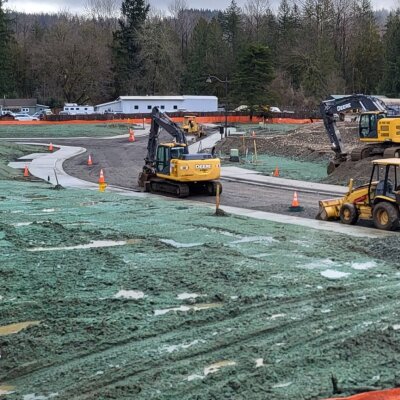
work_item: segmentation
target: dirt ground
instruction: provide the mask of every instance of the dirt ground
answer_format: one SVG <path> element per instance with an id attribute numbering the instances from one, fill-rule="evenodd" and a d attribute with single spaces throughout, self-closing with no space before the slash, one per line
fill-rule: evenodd
<path id="1" fill-rule="evenodd" d="M 269 134 L 269 130 L 257 130 L 256 138 L 250 137 L 245 138 L 230 136 L 217 146 L 217 151 L 221 151 L 228 154 L 231 148 L 237 148 L 243 155 L 247 149 L 254 152 L 254 141 L 256 141 L 257 151 L 261 154 L 268 154 L 276 156 L 281 156 L 309 161 L 325 161 L 328 165 L 328 161 L 333 157 L 334 153 L 331 149 L 329 140 L 322 122 L 315 122 L 315 123 L 304 125 L 284 135 L 273 135 Z M 347 161 L 334 171 L 333 173 L 323 180 L 326 183 L 347 185 L 350 178 L 353 178 L 358 185 L 367 182 L 370 177 L 372 158 L 357 162 Z M 350 153 L 353 148 L 360 146 L 358 135 L 358 122 L 337 122 L 346 150 Z"/>

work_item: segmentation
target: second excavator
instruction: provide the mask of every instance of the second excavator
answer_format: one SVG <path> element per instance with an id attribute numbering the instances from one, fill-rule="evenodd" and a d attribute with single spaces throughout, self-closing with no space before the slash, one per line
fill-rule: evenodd
<path id="1" fill-rule="evenodd" d="M 358 110 L 362 112 L 359 118 L 359 138 L 361 142 L 366 143 L 364 146 L 355 148 L 351 153 L 351 160 L 356 161 L 370 156 L 379 155 L 385 158 L 400 157 L 400 117 L 394 116 L 389 116 L 389 114 L 393 114 L 394 110 L 386 106 L 384 102 L 376 97 L 360 94 L 355 94 L 349 96 L 323 101 L 320 106 L 320 111 L 332 148 L 335 153 L 335 158 L 328 164 L 328 174 L 332 173 L 336 167 L 347 159 L 348 154 L 342 141 L 341 136 L 336 124 L 335 114 L 343 113 L 349 110 Z"/>

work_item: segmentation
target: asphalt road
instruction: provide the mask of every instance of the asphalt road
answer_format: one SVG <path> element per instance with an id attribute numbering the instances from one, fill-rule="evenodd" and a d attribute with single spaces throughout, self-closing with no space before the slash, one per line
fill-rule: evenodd
<path id="1" fill-rule="evenodd" d="M 59 139 L 52 144 L 86 147 L 87 152 L 65 161 L 63 167 L 68 174 L 81 179 L 97 183 L 99 176 L 100 168 L 104 171 L 106 181 L 108 184 L 135 190 L 140 190 L 137 184 L 137 180 L 144 164 L 144 159 L 147 152 L 147 136 L 145 137 L 136 137 L 136 142 L 130 143 L 127 138 L 105 139 L 81 138 Z M 298 191 L 299 203 L 305 210 L 294 214 L 288 210 L 293 198 L 294 191 L 284 189 L 263 187 L 256 185 L 222 180 L 223 190 L 221 197 L 221 206 L 226 205 L 250 209 L 311 218 L 315 218 L 318 211 L 318 202 L 322 195 Z M 203 195 L 194 195 L 189 199 L 213 204 L 216 198 Z M 93 166 L 87 166 L 88 153 L 92 156 Z M 33 140 L 37 142 L 48 142 L 48 140 Z M 170 136 L 165 136 L 167 142 Z"/>

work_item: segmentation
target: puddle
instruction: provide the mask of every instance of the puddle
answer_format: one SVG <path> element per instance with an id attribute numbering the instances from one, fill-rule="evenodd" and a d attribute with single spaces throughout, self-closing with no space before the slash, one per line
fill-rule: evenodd
<path id="1" fill-rule="evenodd" d="M 48 251 L 72 250 L 82 249 L 101 248 L 110 247 L 121 246 L 129 244 L 135 244 L 141 241 L 137 239 L 128 239 L 130 240 L 118 241 L 103 240 L 91 241 L 89 244 L 71 246 L 53 247 L 39 247 L 28 249 L 26 250 L 31 252 Z"/>
<path id="2" fill-rule="evenodd" d="M 14 393 L 14 391 L 15 387 L 13 386 L 2 385 L 1 387 L 0 385 L 0 396 L 2 395 L 6 395 Z"/>
<path id="3" fill-rule="evenodd" d="M 191 305 L 189 306 L 183 305 L 179 307 L 170 308 L 166 309 L 162 309 L 154 310 L 154 314 L 155 316 L 164 315 L 168 313 L 169 312 L 175 311 L 186 312 L 190 310 L 192 310 L 196 311 L 214 308 L 222 307 L 222 303 L 205 303 L 201 304 Z"/>
<path id="4" fill-rule="evenodd" d="M 287 383 L 282 383 L 276 384 L 271 387 L 275 388 L 284 388 L 289 386 L 293 383 L 291 382 L 285 382 Z"/>
<path id="5" fill-rule="evenodd" d="M 27 226 L 32 225 L 33 222 L 19 222 L 17 223 L 12 223 L 11 225 L 15 227 Z"/>
<path id="6" fill-rule="evenodd" d="M 226 360 L 225 361 L 221 361 L 210 365 L 210 366 L 204 368 L 204 376 L 206 376 L 210 374 L 218 372 L 221 368 L 229 366 L 235 366 L 237 362 Z"/>
<path id="7" fill-rule="evenodd" d="M 251 236 L 247 237 L 244 237 L 242 238 L 231 242 L 230 244 L 250 243 L 254 242 L 265 243 L 269 244 L 274 242 L 278 242 L 277 240 L 272 237 L 268 236 Z"/>
<path id="8" fill-rule="evenodd" d="M 58 392 L 56 393 L 51 393 L 47 396 L 41 395 L 36 395 L 35 393 L 27 394 L 23 396 L 23 400 L 47 400 L 58 396 Z"/>
<path id="9" fill-rule="evenodd" d="M 318 259 L 307 264 L 304 264 L 300 265 L 301 267 L 312 270 L 336 265 L 335 262 L 330 259 L 326 258 L 328 259 Z"/>
<path id="10" fill-rule="evenodd" d="M 349 273 L 343 272 L 335 270 L 329 269 L 328 269 L 321 272 L 321 275 L 329 279 L 338 279 L 346 277 L 351 274 Z"/>
<path id="11" fill-rule="evenodd" d="M 203 243 L 180 243 L 175 241 L 171 239 L 160 239 L 160 241 L 164 243 L 172 246 L 176 248 L 186 248 L 195 247 L 203 245 Z"/>
<path id="12" fill-rule="evenodd" d="M 255 360 L 256 364 L 256 368 L 264 366 L 264 363 L 263 358 L 259 358 Z"/>
<path id="13" fill-rule="evenodd" d="M 160 349 L 161 352 L 166 352 L 171 353 L 175 351 L 178 351 L 182 349 L 186 349 L 190 347 L 194 346 L 200 343 L 205 343 L 205 341 L 203 340 L 197 340 L 197 339 L 187 344 L 182 344 L 165 346 Z"/>
<path id="14" fill-rule="evenodd" d="M 367 261 L 369 262 L 362 262 L 364 263 L 358 262 L 354 262 L 351 264 L 351 268 L 358 270 L 365 270 L 369 269 L 374 268 L 377 266 L 376 262 L 372 261 Z"/>
<path id="15" fill-rule="evenodd" d="M 128 290 L 121 290 L 113 297 L 117 298 L 132 299 L 141 299 L 145 297 L 144 293 L 142 291 Z"/>
<path id="16" fill-rule="evenodd" d="M 17 323 L 11 324 L 3 326 L 0 326 L 0 336 L 4 336 L 17 333 L 30 326 L 35 326 L 40 324 L 40 321 L 25 321 L 27 322 Z"/>
<path id="17" fill-rule="evenodd" d="M 275 314 L 273 315 L 267 319 L 274 320 L 278 318 L 281 318 L 286 316 L 286 314 Z"/>
<path id="18" fill-rule="evenodd" d="M 194 293 L 185 293 L 187 292 L 179 294 L 178 293 L 177 298 L 180 300 L 193 299 L 199 297 L 203 296 L 202 295 Z"/>

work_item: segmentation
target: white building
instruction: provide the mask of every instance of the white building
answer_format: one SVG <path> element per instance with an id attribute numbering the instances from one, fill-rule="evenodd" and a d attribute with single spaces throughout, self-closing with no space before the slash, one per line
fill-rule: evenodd
<path id="1" fill-rule="evenodd" d="M 214 96 L 189 96 L 183 95 L 181 96 L 120 96 L 117 100 L 95 106 L 96 112 L 101 113 L 106 113 L 108 112 L 130 114 L 141 113 L 151 113 L 152 108 L 156 106 L 163 112 L 209 112 L 218 111 L 218 98 Z"/>

